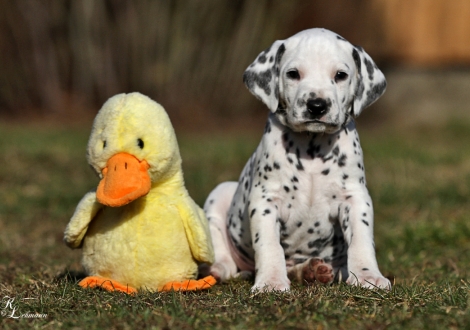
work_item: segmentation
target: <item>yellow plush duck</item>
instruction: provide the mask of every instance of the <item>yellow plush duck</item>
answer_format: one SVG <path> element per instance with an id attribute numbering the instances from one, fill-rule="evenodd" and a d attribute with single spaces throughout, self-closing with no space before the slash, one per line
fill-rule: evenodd
<path id="1" fill-rule="evenodd" d="M 83 287 L 99 286 L 110 291 L 114 290 L 132 293 L 140 289 L 155 291 L 178 290 L 195 290 L 208 288 L 215 284 L 215 279 L 210 276 L 196 281 L 199 263 L 213 263 L 214 255 L 207 222 L 203 212 L 191 198 L 185 188 L 178 145 L 172 125 L 163 107 L 141 93 L 118 94 L 106 102 L 95 118 L 87 149 L 87 160 L 101 178 L 97 190 L 87 193 L 79 203 L 64 233 L 64 240 L 70 248 L 83 248 L 82 262 L 88 276 L 78 284 Z"/>

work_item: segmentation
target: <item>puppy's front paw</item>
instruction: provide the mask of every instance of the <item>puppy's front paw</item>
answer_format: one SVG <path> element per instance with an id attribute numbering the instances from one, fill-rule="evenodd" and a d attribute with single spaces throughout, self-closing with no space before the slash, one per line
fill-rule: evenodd
<path id="1" fill-rule="evenodd" d="M 252 292 L 260 292 L 281 291 L 286 292 L 290 291 L 290 282 L 287 278 L 283 279 L 279 277 L 274 276 L 266 277 L 257 276 L 254 286 L 251 289 Z"/>
<path id="2" fill-rule="evenodd" d="M 382 274 L 378 271 L 372 271 L 365 269 L 359 271 L 353 272 L 355 271 L 350 271 L 349 277 L 346 281 L 347 284 L 354 285 L 359 285 L 366 288 L 371 289 L 378 288 L 390 290 L 392 285 L 390 281 L 386 278 L 382 276 Z"/>

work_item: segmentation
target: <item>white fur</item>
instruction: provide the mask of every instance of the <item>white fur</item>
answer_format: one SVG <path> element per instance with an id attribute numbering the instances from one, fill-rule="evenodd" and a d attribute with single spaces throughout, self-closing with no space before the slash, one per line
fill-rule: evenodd
<path id="1" fill-rule="evenodd" d="M 209 219 L 216 260 L 211 269 L 212 274 L 223 281 L 235 276 L 240 271 L 255 271 L 254 290 L 289 290 L 288 270 L 310 258 L 321 258 L 332 266 L 337 279 L 371 288 L 390 288 L 390 281 L 382 276 L 376 262 L 373 238 L 373 207 L 366 186 L 362 152 L 353 118 L 383 94 L 386 84 L 384 76 L 369 56 L 360 47 L 356 47 L 334 33 L 323 29 L 311 29 L 299 33 L 288 39 L 276 42 L 267 50 L 261 53 L 245 72 L 244 81 L 250 91 L 268 106 L 271 112 L 260 144 L 244 168 L 238 183 L 229 182 L 219 185 L 209 196 L 205 205 L 206 214 Z M 310 104 L 320 101 L 325 105 L 320 113 Z M 299 75 L 291 75 L 290 71 L 296 71 Z"/>

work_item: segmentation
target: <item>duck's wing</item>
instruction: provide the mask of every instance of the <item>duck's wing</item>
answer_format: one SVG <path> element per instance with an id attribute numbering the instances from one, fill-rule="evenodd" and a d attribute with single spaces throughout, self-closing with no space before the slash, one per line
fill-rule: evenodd
<path id="1" fill-rule="evenodd" d="M 65 230 L 64 235 L 64 241 L 69 247 L 74 248 L 80 248 L 83 239 L 87 231 L 88 227 L 90 223 L 103 206 L 97 200 L 95 191 L 91 191 L 84 196 L 79 203 L 72 217 Z"/>
<path id="2" fill-rule="evenodd" d="M 193 256 L 197 261 L 212 264 L 214 261 L 214 253 L 209 228 L 208 222 L 202 209 L 188 196 L 184 203 L 180 203 L 177 205 L 179 213 L 183 221 L 186 234 Z"/>

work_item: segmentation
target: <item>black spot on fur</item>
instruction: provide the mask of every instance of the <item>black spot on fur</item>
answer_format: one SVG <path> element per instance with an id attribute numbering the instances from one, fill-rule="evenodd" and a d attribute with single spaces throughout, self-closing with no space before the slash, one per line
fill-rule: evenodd
<path id="1" fill-rule="evenodd" d="M 369 224 L 366 220 L 362 219 L 362 222 L 368 226 L 369 226 Z"/>
<path id="2" fill-rule="evenodd" d="M 299 108 L 303 108 L 306 104 L 306 100 L 305 100 L 301 98 L 300 97 L 297 101 L 297 105 Z"/>
<path id="3" fill-rule="evenodd" d="M 284 142 L 287 142 L 289 139 L 289 134 L 287 131 L 283 133 L 282 137 Z"/>
<path id="4" fill-rule="evenodd" d="M 360 56 L 358 52 L 357 47 L 354 47 L 352 53 L 353 58 L 358 72 L 359 74 L 361 71 L 361 61 Z"/>
<path id="5" fill-rule="evenodd" d="M 304 170 L 304 168 L 302 162 L 300 160 L 300 152 L 299 148 L 296 148 L 296 156 L 297 162 L 296 166 L 297 170 Z"/>
<path id="6" fill-rule="evenodd" d="M 362 80 L 361 63 L 361 59 L 359 54 L 357 48 L 353 48 L 352 56 L 356 65 L 358 76 L 356 89 L 355 93 L 355 97 L 359 100 L 361 100 L 362 99 L 365 88 L 365 87 Z"/>
<path id="7" fill-rule="evenodd" d="M 364 107 L 366 107 L 371 104 L 382 95 L 386 88 L 387 84 L 385 80 L 371 87 L 371 88 L 367 93 L 367 99 L 364 103 Z"/>
<path id="8" fill-rule="evenodd" d="M 250 218 L 252 218 L 256 211 L 256 208 L 255 208 L 251 211 L 250 216 Z"/>
<path id="9" fill-rule="evenodd" d="M 244 217 L 243 218 L 243 213 L 242 209 L 239 209 L 238 216 L 241 221 L 243 221 Z"/>
<path id="10" fill-rule="evenodd" d="M 330 171 L 329 169 L 326 169 L 322 171 L 321 174 L 326 175 L 328 175 Z"/>
<path id="11" fill-rule="evenodd" d="M 271 131 L 271 125 L 270 121 L 266 121 L 268 122 L 266 123 L 264 132 L 265 134 L 269 134 Z"/>
<path id="12" fill-rule="evenodd" d="M 320 238 L 313 241 L 308 242 L 308 248 L 313 249 L 311 248 L 315 248 L 318 250 L 322 250 L 331 240 L 330 236 L 325 238 Z"/>
<path id="13" fill-rule="evenodd" d="M 254 92 L 255 84 L 259 86 L 265 93 L 267 96 L 271 95 L 271 89 L 269 85 L 269 84 L 273 78 L 271 70 L 267 70 L 262 72 L 258 72 L 246 70 L 243 76 L 243 81 L 250 91 Z"/>
<path id="14" fill-rule="evenodd" d="M 374 67 L 373 63 L 366 58 L 364 58 L 364 63 L 365 63 L 368 74 L 368 79 L 372 81 L 373 80 L 374 72 Z"/>
<path id="15" fill-rule="evenodd" d="M 307 153 L 312 159 L 315 158 L 315 147 L 313 145 L 309 145 L 309 147 L 307 149 Z"/>
<path id="16" fill-rule="evenodd" d="M 347 164 L 346 163 L 347 158 L 346 154 L 341 154 L 341 155 L 338 160 L 338 166 L 343 167 Z"/>
<path id="17" fill-rule="evenodd" d="M 279 67 L 280 61 L 286 49 L 285 45 L 283 43 L 278 49 L 277 53 L 276 54 L 274 69 L 275 72 L 274 72 L 276 76 L 279 76 Z"/>
<path id="18" fill-rule="evenodd" d="M 325 163 L 333 158 L 333 155 L 329 155 L 331 156 L 324 157 L 323 156 L 322 161 Z"/>

